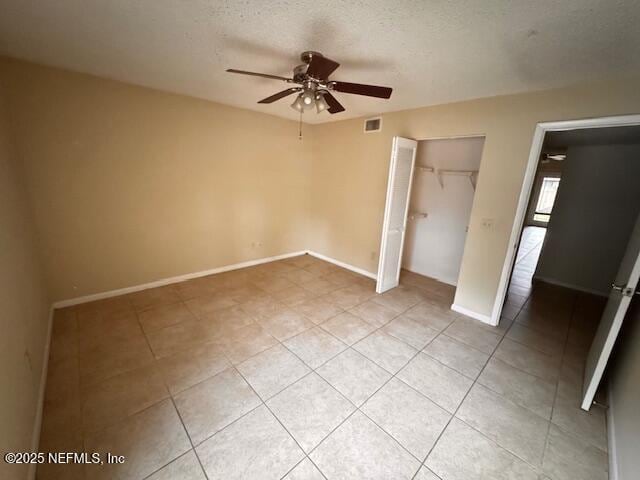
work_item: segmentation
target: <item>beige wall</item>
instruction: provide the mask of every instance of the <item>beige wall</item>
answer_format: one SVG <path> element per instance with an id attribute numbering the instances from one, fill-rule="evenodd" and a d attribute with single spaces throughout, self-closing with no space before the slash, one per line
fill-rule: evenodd
<path id="1" fill-rule="evenodd" d="M 486 139 L 455 303 L 480 314 L 491 314 L 534 129 L 537 122 L 639 112 L 640 96 L 636 78 L 544 92 L 498 97 L 385 114 L 382 134 L 363 134 L 362 118 L 306 127 L 307 137 L 299 142 L 296 123 L 265 115 L 60 70 L 5 60 L 0 65 L 7 87 L 14 137 L 22 157 L 42 245 L 46 276 L 55 300 L 67 299 L 249 260 L 308 248 L 372 272 L 376 272 L 391 139 L 394 134 L 421 139 L 466 135 L 486 135 Z M 494 229 L 482 230 L 479 226 L 482 218 L 494 218 Z"/>
<path id="2" fill-rule="evenodd" d="M 6 116 L 5 103 L 0 91 L 0 318 L 0 452 L 30 450 L 38 401 L 49 315 L 49 302 L 44 286 L 30 210 L 21 176 L 17 156 L 9 137 Z M 27 469 L 22 466 L 10 466 L 0 459 L 0 479 L 24 479 Z"/>
<path id="3" fill-rule="evenodd" d="M 608 296 L 625 252 L 640 210 L 640 145 L 601 145 L 569 147 L 563 164 L 562 177 L 534 278 L 588 292 Z"/>
<path id="4" fill-rule="evenodd" d="M 27 449 L 31 438 L 46 326 L 48 299 L 40 279 L 37 250 L 42 253 L 44 272 L 54 300 L 67 299 L 252 259 L 308 248 L 372 272 L 376 271 L 392 135 L 421 139 L 465 135 L 486 135 L 486 139 L 455 303 L 485 316 L 491 313 L 536 122 L 640 112 L 638 79 L 536 93 L 492 98 L 386 114 L 382 134 L 362 134 L 362 119 L 306 127 L 308 138 L 300 143 L 295 122 L 203 101 L 0 58 L 0 94 L 5 94 L 9 126 L 0 122 L 0 234 L 2 316 L 0 362 L 0 450 Z M 495 228 L 487 231 L 479 228 L 481 218 L 494 218 Z M 29 221 L 31 206 L 34 212 L 38 242 Z M 7 141 L 9 130 L 16 149 Z"/>
<path id="5" fill-rule="evenodd" d="M 637 78 L 549 91 L 491 98 L 393 113 L 384 115 L 383 132 L 376 134 L 363 134 L 362 118 L 314 126 L 311 219 L 309 243 L 311 249 L 372 272 L 376 271 L 387 179 L 391 138 L 396 135 L 419 139 L 481 134 L 486 136 L 479 177 L 455 302 L 460 306 L 483 315 L 491 314 L 506 253 L 517 203 L 535 127 L 538 122 L 640 112 L 640 90 Z M 488 230 L 479 228 L 482 218 L 493 218 L 495 227 Z"/>
<path id="6" fill-rule="evenodd" d="M 5 79 L 15 141 L 23 160 L 41 242 L 46 275 L 54 300 L 68 299 L 245 261 L 305 249 L 306 243 L 310 150 L 304 141 L 298 140 L 296 123 L 271 116 L 88 76 L 14 61 L 0 60 L 0 75 Z"/>

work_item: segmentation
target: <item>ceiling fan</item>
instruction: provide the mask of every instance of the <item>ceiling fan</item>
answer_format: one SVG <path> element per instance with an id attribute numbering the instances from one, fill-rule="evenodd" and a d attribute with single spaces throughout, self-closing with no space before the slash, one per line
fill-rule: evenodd
<path id="1" fill-rule="evenodd" d="M 562 161 L 566 159 L 567 155 L 567 149 L 564 147 L 557 147 L 555 148 L 545 148 L 541 154 L 541 163 L 545 164 L 554 161 Z"/>
<path id="2" fill-rule="evenodd" d="M 293 94 L 298 93 L 291 107 L 301 113 L 315 106 L 318 113 L 327 110 L 331 115 L 346 110 L 330 92 L 339 92 L 387 99 L 391 96 L 392 88 L 386 87 L 345 82 L 329 80 L 329 76 L 338 68 L 340 64 L 314 51 L 306 51 L 301 54 L 301 59 L 304 63 L 294 68 L 292 78 L 227 68 L 227 72 L 261 77 L 279 80 L 300 85 L 289 88 L 259 101 L 258 103 L 269 104 Z"/>

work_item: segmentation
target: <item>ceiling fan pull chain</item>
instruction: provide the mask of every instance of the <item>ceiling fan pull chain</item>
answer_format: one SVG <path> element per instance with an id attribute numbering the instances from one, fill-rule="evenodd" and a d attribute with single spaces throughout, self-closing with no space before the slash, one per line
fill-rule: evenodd
<path id="1" fill-rule="evenodd" d="M 301 140 L 303 139 L 302 130 L 302 111 L 300 111 L 299 118 L 299 140 Z"/>

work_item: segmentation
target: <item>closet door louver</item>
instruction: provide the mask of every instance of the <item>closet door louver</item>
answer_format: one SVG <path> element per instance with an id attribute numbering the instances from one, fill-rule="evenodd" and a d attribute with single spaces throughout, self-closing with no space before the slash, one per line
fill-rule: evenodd
<path id="1" fill-rule="evenodd" d="M 400 137 L 394 137 L 392 147 L 390 166 L 380 253 L 376 291 L 381 293 L 395 287 L 399 284 L 399 279 L 411 188 L 417 148 L 417 141 Z"/>

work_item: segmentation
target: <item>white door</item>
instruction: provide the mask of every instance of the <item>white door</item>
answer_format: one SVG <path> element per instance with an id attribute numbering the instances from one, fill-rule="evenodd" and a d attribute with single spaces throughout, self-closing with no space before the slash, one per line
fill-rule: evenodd
<path id="1" fill-rule="evenodd" d="M 610 293 L 609 298 L 587 358 L 583 388 L 583 396 L 582 409 L 589 410 L 618 334 L 632 298 L 637 289 L 640 276 L 640 216 L 636 223 Z"/>
<path id="2" fill-rule="evenodd" d="M 417 141 L 400 137 L 394 137 L 392 147 L 385 209 L 377 280 L 376 291 L 381 293 L 395 287 L 399 284 L 399 279 L 409 203 L 417 145 Z"/>

